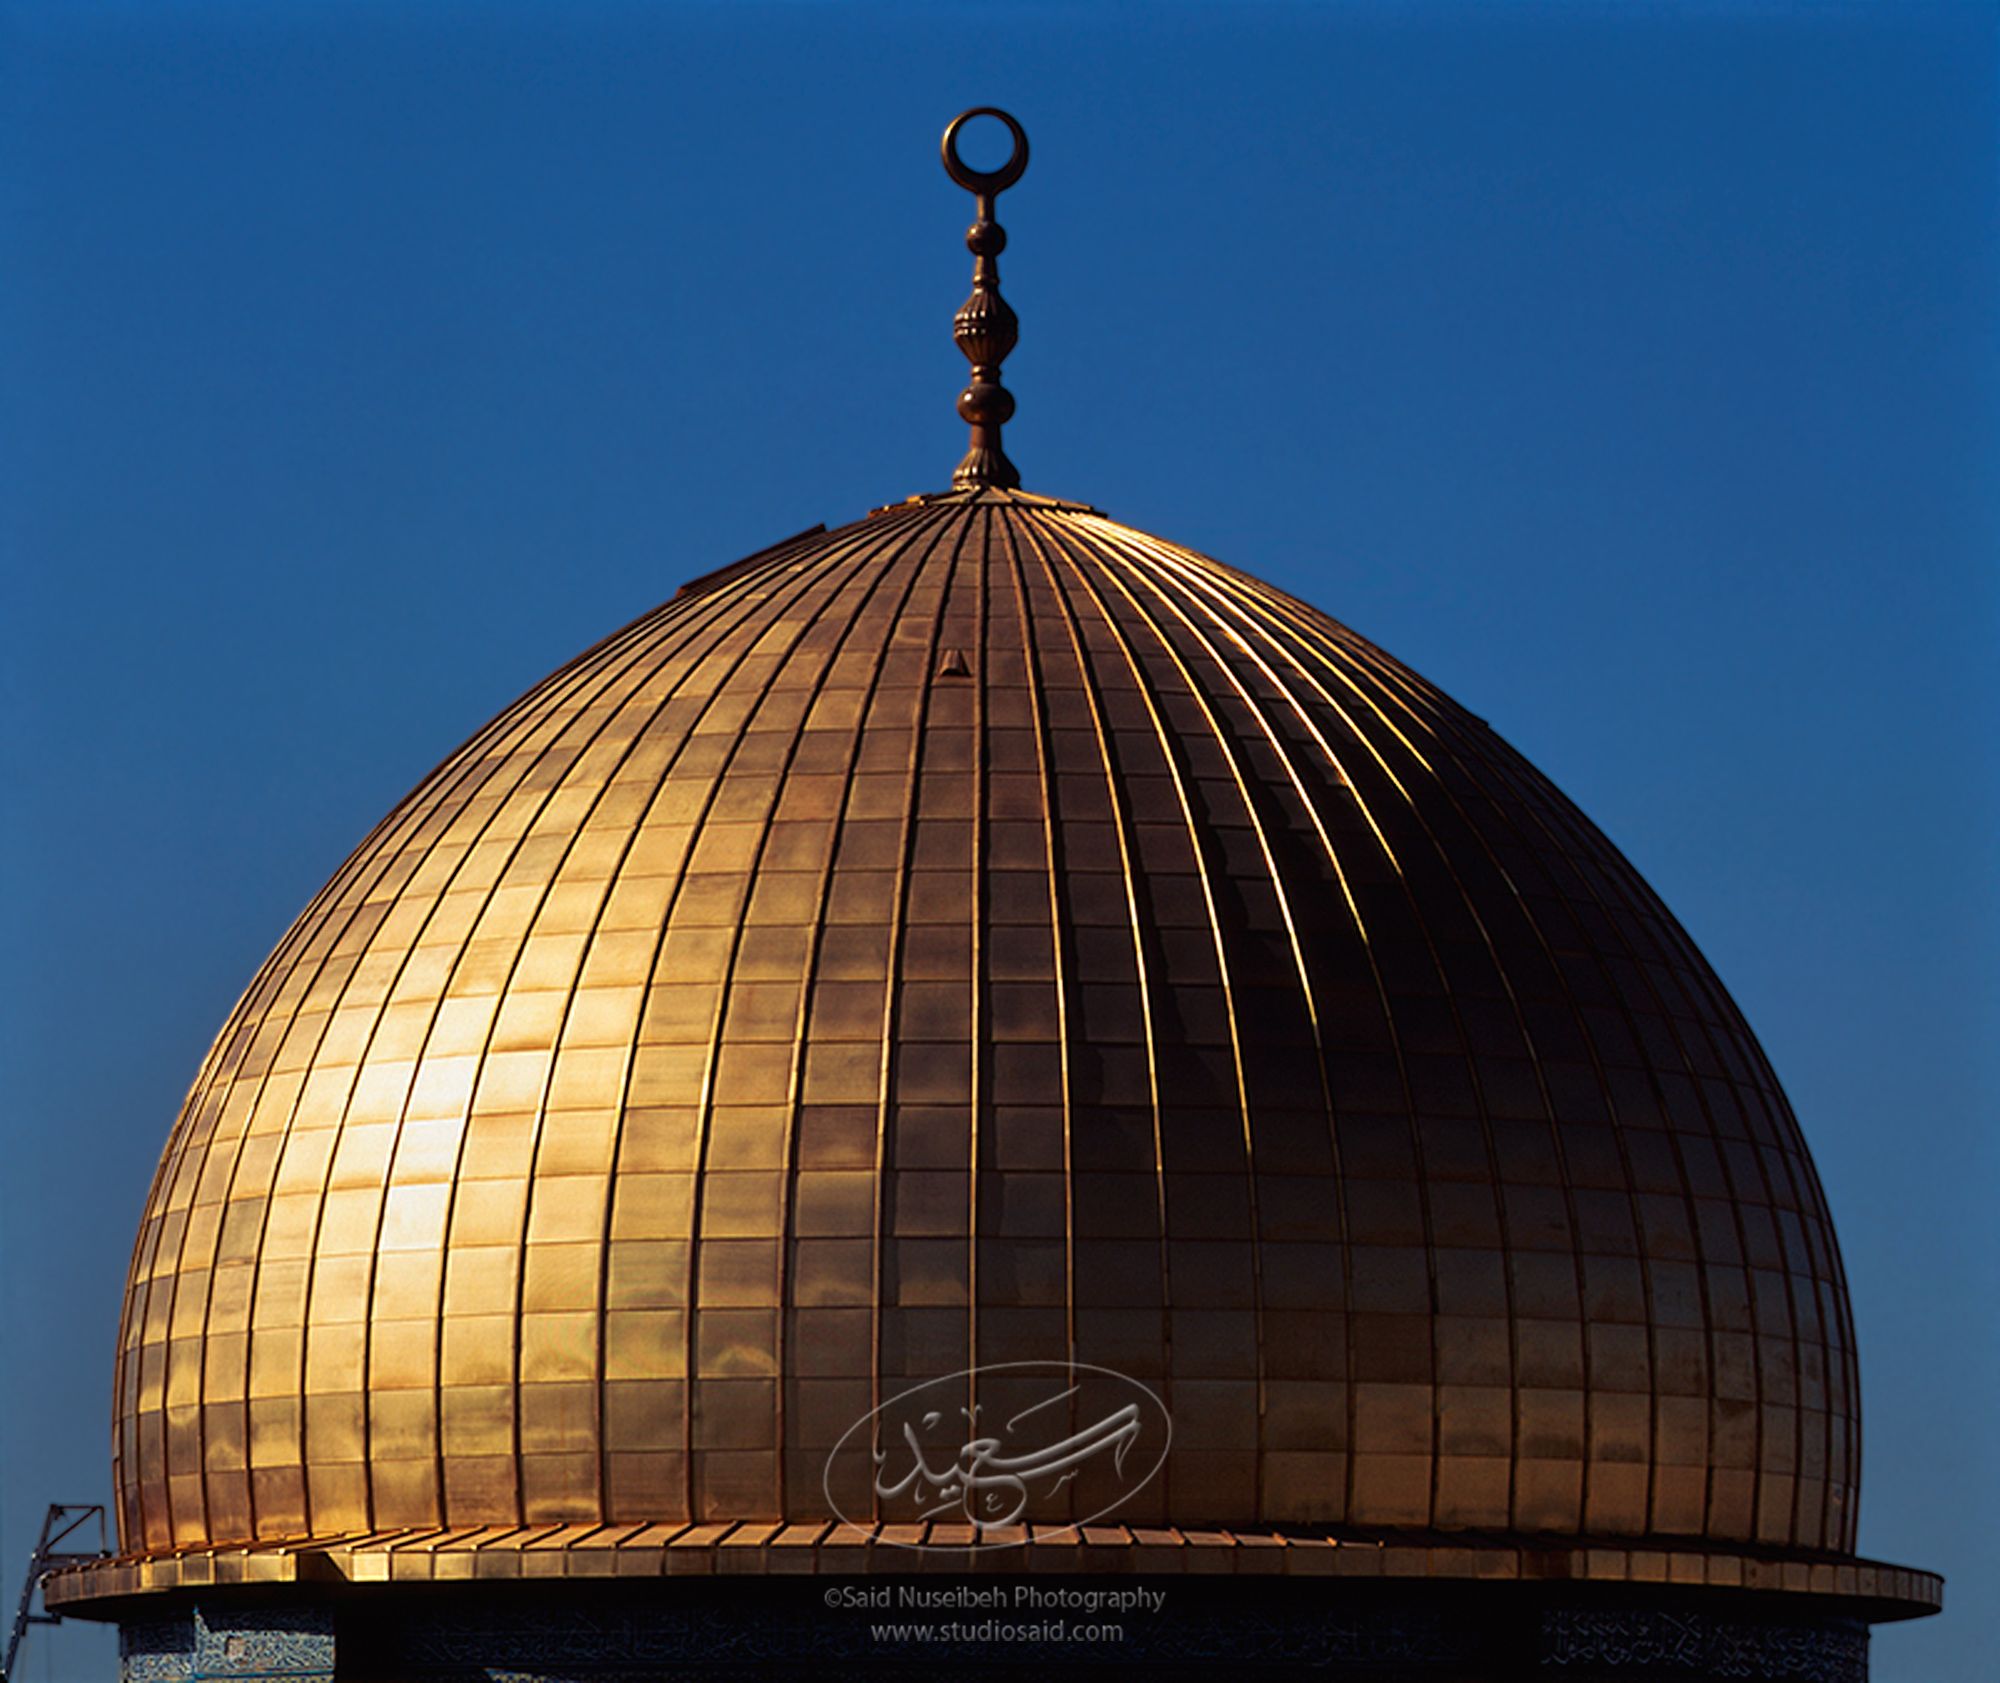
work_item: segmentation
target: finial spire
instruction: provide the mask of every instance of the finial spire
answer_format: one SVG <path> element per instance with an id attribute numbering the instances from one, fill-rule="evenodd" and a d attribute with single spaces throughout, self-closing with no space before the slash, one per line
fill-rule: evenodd
<path id="1" fill-rule="evenodd" d="M 994 203 L 999 193 L 1014 185 L 1025 171 L 1029 154 L 1028 140 L 1019 123 L 1008 112 L 984 106 L 960 114 L 943 133 L 942 156 L 947 175 L 976 198 L 976 220 L 966 233 L 966 244 L 975 256 L 972 293 L 954 317 L 954 340 L 971 365 L 970 382 L 957 401 L 958 414 L 971 426 L 970 448 L 953 475 L 953 486 L 966 490 L 987 486 L 1018 488 L 1021 476 L 1001 448 L 1001 427 L 1014 414 L 1014 397 L 1002 386 L 1000 364 L 1017 344 L 1018 319 L 999 293 L 997 258 L 1007 242 L 1004 230 L 995 219 Z M 970 169 L 957 153 L 957 137 L 968 122 L 977 117 L 996 117 L 1011 132 L 1013 147 L 1007 163 L 989 173 Z"/>

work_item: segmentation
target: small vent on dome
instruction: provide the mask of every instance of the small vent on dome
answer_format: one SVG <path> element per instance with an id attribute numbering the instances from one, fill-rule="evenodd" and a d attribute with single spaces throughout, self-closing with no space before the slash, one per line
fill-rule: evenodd
<path id="1" fill-rule="evenodd" d="M 679 587 L 675 594 L 674 600 L 709 591 L 747 571 L 757 564 L 773 558 L 780 552 L 809 538 L 822 534 L 826 529 L 823 523 L 819 523 L 760 551 L 690 580 Z"/>
<path id="2" fill-rule="evenodd" d="M 965 655 L 957 648 L 942 649 L 934 674 L 936 678 L 968 678 L 971 674 Z"/>

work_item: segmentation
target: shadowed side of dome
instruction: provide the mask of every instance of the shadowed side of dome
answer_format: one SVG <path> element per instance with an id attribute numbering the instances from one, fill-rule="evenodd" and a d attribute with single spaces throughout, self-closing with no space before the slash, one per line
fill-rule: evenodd
<path id="1" fill-rule="evenodd" d="M 1095 1363 L 1145 1383 L 1173 1416 L 1166 1466 L 1119 1514 L 1130 1525 L 1422 1527 L 1851 1550 L 1858 1452 L 1853 1338 L 1831 1225 L 1798 1129 L 1752 1035 L 1693 945 L 1611 844 L 1482 723 L 1350 630 L 1250 577 L 1069 504 L 989 489 L 904 504 L 719 573 L 562 668 L 454 754 L 377 828 L 294 925 L 240 1002 L 196 1079 L 151 1191 L 125 1307 L 117 1381 L 120 1523 L 130 1551 L 405 1527 L 705 1520 L 895 1518 L 865 1481 L 829 1490 L 827 1456 L 853 1422 L 910 1384 L 1012 1361 Z M 1058 1523 L 1087 1513 L 1088 1480 L 1040 1499 L 1029 1518 Z"/>

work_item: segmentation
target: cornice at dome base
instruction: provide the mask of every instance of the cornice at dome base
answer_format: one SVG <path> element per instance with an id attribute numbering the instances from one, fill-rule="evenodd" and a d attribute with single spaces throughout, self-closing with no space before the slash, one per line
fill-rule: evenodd
<path id="1" fill-rule="evenodd" d="M 1278 1577 L 1365 1580 L 1383 1584 L 1460 1583 L 1624 1587 L 1776 1598 L 1883 1621 L 1922 1616 L 1941 1606 L 1943 1581 L 1935 1574 L 1839 1554 L 1690 1545 L 1684 1540 L 1517 1537 L 1500 1534 L 1336 1529 L 1261 1532 L 1114 1525 L 1020 1527 L 1019 1545 L 968 1548 L 972 1527 L 935 1524 L 858 1528 L 836 1523 L 740 1523 L 427 1528 L 194 1549 L 163 1555 L 117 1557 L 55 1572 L 44 1585 L 48 1606 L 71 1616 L 117 1618 L 136 1599 L 238 1586 L 356 1586 L 473 1581 L 656 1579 L 663 1577 L 968 1575 L 982 1580 L 1069 1574 Z"/>

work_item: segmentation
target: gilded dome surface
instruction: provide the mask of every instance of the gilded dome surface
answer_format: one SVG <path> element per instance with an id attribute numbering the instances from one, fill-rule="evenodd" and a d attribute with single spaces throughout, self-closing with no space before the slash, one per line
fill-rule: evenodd
<path id="1" fill-rule="evenodd" d="M 124 1309 L 115 1407 L 119 1519 L 127 1552 L 421 1526 L 828 1518 L 827 1453 L 885 1396 L 975 1366 L 1036 1359 L 1095 1364 L 1143 1381 L 1173 1416 L 1167 1464 L 1116 1516 L 1127 1525 L 1412 1527 L 1853 1549 L 1858 1458 L 1856 1357 L 1835 1237 L 1799 1128 L 1751 1032 L 1694 945 L 1615 847 L 1488 726 L 1350 629 L 1245 574 L 1072 505 L 992 488 L 909 502 L 714 573 L 554 673 L 454 753 L 376 828 L 287 932 L 218 1035 L 172 1132 L 147 1206 Z"/>

